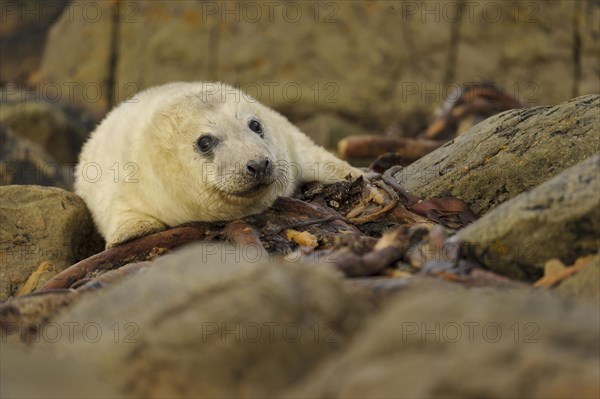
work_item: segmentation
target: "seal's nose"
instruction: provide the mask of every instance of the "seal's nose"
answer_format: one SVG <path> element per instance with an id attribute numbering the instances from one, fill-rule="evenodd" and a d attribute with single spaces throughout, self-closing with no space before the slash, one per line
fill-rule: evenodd
<path id="1" fill-rule="evenodd" d="M 261 180 L 270 175 L 272 170 L 271 163 L 268 158 L 263 158 L 255 162 L 254 160 L 247 163 L 247 172 L 252 176 L 258 180 Z"/>

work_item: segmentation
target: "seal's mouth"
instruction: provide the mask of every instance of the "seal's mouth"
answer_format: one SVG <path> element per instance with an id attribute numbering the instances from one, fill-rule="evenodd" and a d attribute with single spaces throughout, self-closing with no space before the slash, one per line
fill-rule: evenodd
<path id="1" fill-rule="evenodd" d="M 268 174 L 262 174 L 259 176 L 251 176 L 247 173 L 243 174 L 238 173 L 231 175 L 222 176 L 220 180 L 212 185 L 214 189 L 227 197 L 235 197 L 241 199 L 255 198 L 265 194 L 265 192 L 272 188 L 278 179 L 278 174 L 272 172 Z"/>
<path id="2" fill-rule="evenodd" d="M 275 179 L 268 181 L 258 182 L 242 190 L 233 192 L 229 192 L 228 194 L 233 195 L 239 197 L 250 197 L 257 196 L 264 192 L 268 188 L 271 186 Z"/>

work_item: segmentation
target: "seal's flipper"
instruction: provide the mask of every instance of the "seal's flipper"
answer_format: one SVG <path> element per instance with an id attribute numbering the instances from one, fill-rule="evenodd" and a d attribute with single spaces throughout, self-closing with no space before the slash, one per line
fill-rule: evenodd
<path id="1" fill-rule="evenodd" d="M 159 220 L 147 215 L 141 214 L 134 212 L 130 212 L 122 219 L 116 218 L 115 227 L 107 236 L 106 241 L 107 241 L 106 248 L 109 248 L 130 241 L 134 239 L 165 230 L 167 226 Z"/>

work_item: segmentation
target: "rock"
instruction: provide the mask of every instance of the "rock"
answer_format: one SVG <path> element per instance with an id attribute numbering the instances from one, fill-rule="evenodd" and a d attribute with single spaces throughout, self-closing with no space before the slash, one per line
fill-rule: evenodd
<path id="1" fill-rule="evenodd" d="M 2 3 L 2 25 L 0 29 L 0 54 L 4 54 L 0 59 L 0 68 L 1 84 L 3 85 L 9 82 L 17 84 L 24 84 L 35 74 L 40 66 L 47 33 L 52 23 L 56 21 L 67 3 L 67 0 L 52 0 L 46 1 L 30 0 L 22 1 L 7 1 Z"/>
<path id="2" fill-rule="evenodd" d="M 92 112 L 97 116 L 106 113 L 113 98 L 112 81 L 114 77 L 111 62 L 115 57 L 113 43 L 116 14 L 115 2 L 100 2 L 85 0 L 70 3 L 50 30 L 43 56 L 38 90 L 53 100 L 74 103 Z"/>
<path id="3" fill-rule="evenodd" d="M 584 268 L 576 274 L 562 282 L 556 289 L 557 293 L 562 296 L 568 298 L 572 298 L 580 300 L 586 300 L 597 303 L 600 298 L 600 259 L 599 255 L 594 256 Z"/>
<path id="4" fill-rule="evenodd" d="M 133 82 L 140 89 L 174 80 L 221 80 L 231 84 L 237 83 L 252 96 L 284 113 L 294 121 L 305 119 L 319 111 L 351 116 L 369 128 L 381 128 L 398 118 L 398 114 L 409 115 L 415 109 L 433 109 L 434 105 L 426 104 L 412 95 L 407 102 L 402 91 L 403 80 L 409 82 L 440 79 L 443 67 L 440 62 L 448 39 L 444 36 L 451 24 L 443 21 L 431 26 L 414 23 L 410 33 L 402 30 L 403 14 L 399 6 L 380 3 L 339 2 L 326 4 L 310 3 L 254 3 L 250 6 L 243 2 L 220 3 L 172 2 L 123 2 L 122 9 L 137 5 L 135 16 L 140 23 L 120 22 L 119 58 L 116 73 L 118 82 Z M 415 50 L 412 46 L 426 35 L 430 40 L 426 51 Z M 128 88 L 120 87 L 120 99 L 128 95 Z M 355 21 L 356 15 L 362 15 L 359 29 Z M 417 16 L 410 16 L 411 22 L 419 20 Z M 427 68 L 422 68 L 416 63 L 427 64 Z M 140 69 L 140 64 L 149 66 Z"/>
<path id="5" fill-rule="evenodd" d="M 557 103 L 577 95 L 597 92 L 599 83 L 597 49 L 600 41 L 594 27 L 598 6 L 588 2 L 582 12 L 569 1 L 516 3 L 487 0 L 467 4 L 414 2 L 377 2 L 287 3 L 126 1 L 118 2 L 119 18 L 103 18 L 114 11 L 112 2 L 102 6 L 102 19 L 86 21 L 82 12 L 85 2 L 73 3 L 53 29 L 49 38 L 42 69 L 43 81 L 63 84 L 75 81 L 85 84 L 96 82 L 103 96 L 96 102 L 86 101 L 81 94 L 77 99 L 103 111 L 144 88 L 176 80 L 221 80 L 231 84 L 236 83 L 260 100 L 300 122 L 318 111 L 348 116 L 368 130 L 375 131 L 400 120 L 404 131 L 416 133 L 422 126 L 422 116 L 430 114 L 458 84 L 483 80 L 496 81 L 528 104 Z M 360 24 L 355 23 L 357 14 L 361 16 Z M 576 31 L 580 40 L 572 39 Z"/>
<path id="6" fill-rule="evenodd" d="M 577 86 L 575 89 L 577 93 L 596 93 L 600 92 L 600 83 L 592 75 L 594 70 L 597 78 L 600 67 L 600 60 L 598 56 L 600 52 L 600 25 L 597 23 L 600 18 L 600 4 L 589 2 L 587 3 L 579 2 L 573 6 L 575 12 L 573 22 L 577 29 L 575 32 L 579 36 L 580 44 L 579 64 L 575 66 L 580 68 L 581 72 L 580 76 L 576 76 L 575 82 Z M 575 67 L 574 72 L 579 71 Z"/>
<path id="7" fill-rule="evenodd" d="M 9 342 L 12 344 L 21 343 L 30 344 L 50 339 L 53 327 L 46 324 L 60 311 L 72 303 L 77 298 L 78 293 L 73 291 L 61 290 L 11 298 L 4 302 L 0 303 L 0 338 L 2 343 Z"/>
<path id="8" fill-rule="evenodd" d="M 6 344 L 2 341 L 0 345 L 2 360 L 0 364 L 0 396 L 4 398 L 42 399 L 51 397 L 58 398 L 122 398 L 113 387 L 109 386 L 85 359 L 71 359 L 67 360 L 56 356 L 29 351 Z"/>
<path id="9" fill-rule="evenodd" d="M 574 306 L 555 297 L 517 290 L 505 291 L 492 291 L 488 289 L 454 290 L 421 287 L 403 293 L 354 337 L 352 346 L 345 352 L 330 358 L 283 396 L 289 398 L 359 398 L 536 397 L 564 397 L 593 398 L 598 397 L 600 386 L 598 378 L 600 371 L 597 354 L 600 349 L 598 335 L 600 327 L 598 306 Z"/>
<path id="10" fill-rule="evenodd" d="M 566 1 L 552 2 L 537 1 L 527 2 L 507 2 L 490 0 L 465 5 L 456 51 L 455 79 L 460 82 L 473 81 L 474 77 L 485 80 L 491 79 L 505 88 L 528 105 L 538 105 L 547 104 L 549 99 L 556 98 L 560 101 L 583 94 L 598 93 L 597 84 L 588 84 L 582 85 L 573 67 L 575 63 L 573 57 L 574 49 L 573 30 L 578 29 L 578 13 L 573 2 Z M 591 32 L 585 31 L 584 42 L 599 43 Z M 579 63 L 583 59 L 598 63 L 590 54 L 580 54 Z M 482 46 L 486 42 L 493 46 L 485 51 L 485 56 L 481 56 Z M 492 43 L 503 38 L 504 46 L 496 46 Z M 547 34 L 550 29 L 553 33 Z"/>
<path id="11" fill-rule="evenodd" d="M 27 102 L 4 102 L 0 108 L 0 123 L 5 124 L 17 135 L 33 142 L 40 146 L 60 164 L 73 166 L 77 161 L 79 152 L 87 136 L 83 126 L 72 120 L 70 116 L 57 105 L 40 101 L 31 101 Z"/>
<path id="12" fill-rule="evenodd" d="M 297 380 L 324 358 L 341 350 L 367 314 L 366 299 L 345 284 L 339 274 L 328 269 L 281 262 L 270 262 L 249 251 L 205 243 L 191 246 L 160 258 L 144 273 L 84 298 L 53 321 L 60 326 L 70 322 L 75 326 L 71 341 L 64 333 L 61 342 L 39 348 L 64 355 L 78 357 L 99 365 L 101 375 L 111 376 L 123 395 L 150 397 L 268 397 Z M 97 327 L 98 335 L 87 325 Z"/>
<path id="13" fill-rule="evenodd" d="M 3 124 L 0 124 L 0 185 L 21 185 L 32 184 L 44 186 L 53 186 L 71 190 L 73 183 L 73 168 L 68 166 L 61 166 L 40 147 L 36 144 L 15 134 Z"/>
<path id="14" fill-rule="evenodd" d="M 102 250 L 102 241 L 95 229 L 91 216 L 83 200 L 75 194 L 60 189 L 35 186 L 1 186 L 0 191 L 0 249 L 2 256 L 0 267 L 0 301 L 16 294 L 34 271 L 44 262 L 50 262 L 49 269 L 62 270 L 78 261 Z M 44 283 L 42 278 L 36 282 L 36 286 Z"/>
<path id="15" fill-rule="evenodd" d="M 534 280 L 541 277 L 546 261 L 556 257 L 566 265 L 571 265 L 578 257 L 598 252 L 600 231 L 600 209 L 598 205 L 600 154 L 596 154 L 588 159 L 564 171 L 550 180 L 528 192 L 523 193 L 496 208 L 477 221 L 458 232 L 453 238 L 456 242 L 460 242 L 468 256 L 473 256 L 481 263 L 495 272 L 512 278 Z"/>
<path id="16" fill-rule="evenodd" d="M 523 192 L 538 185 L 564 170 L 599 151 L 598 132 L 600 128 L 600 95 L 591 95 L 577 98 L 553 107 L 540 107 L 511 110 L 489 118 L 464 134 L 415 162 L 395 175 L 400 184 L 415 195 L 425 198 L 452 196 L 464 200 L 476 214 L 480 215 Z"/>

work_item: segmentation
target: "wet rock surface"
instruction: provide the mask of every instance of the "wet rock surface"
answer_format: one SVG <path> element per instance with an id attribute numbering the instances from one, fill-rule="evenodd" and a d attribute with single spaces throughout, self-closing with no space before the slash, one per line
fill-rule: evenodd
<path id="1" fill-rule="evenodd" d="M 82 200 L 75 194 L 56 188 L 33 186 L 1 186 L 0 191 L 0 229 L 2 260 L 0 271 L 0 301 L 16 294 L 35 271 L 40 270 L 39 276 L 42 280 L 30 283 L 33 288 L 43 285 L 43 278 L 49 278 L 42 272 L 52 269 L 58 271 L 101 250 L 103 241 L 97 234 L 90 214 Z M 45 262 L 50 262 L 42 270 L 38 269 Z"/>
<path id="2" fill-rule="evenodd" d="M 592 95 L 576 98 L 556 106 L 528 108 L 509 111 L 490 118 L 475 126 L 464 134 L 415 162 L 395 175 L 399 183 L 414 195 L 425 197 L 435 197 L 454 196 L 467 202 L 476 214 L 480 215 L 523 192 L 540 184 L 564 170 L 599 151 L 598 132 L 600 128 L 600 95 Z"/>

